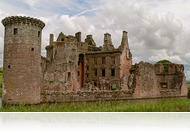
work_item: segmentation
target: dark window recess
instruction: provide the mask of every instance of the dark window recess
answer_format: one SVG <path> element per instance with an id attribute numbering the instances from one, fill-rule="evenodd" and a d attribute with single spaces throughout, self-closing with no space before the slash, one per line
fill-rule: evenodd
<path id="1" fill-rule="evenodd" d="M 61 41 L 64 41 L 64 38 L 62 38 Z"/>
<path id="2" fill-rule="evenodd" d="M 80 76 L 80 72 L 78 70 L 78 76 Z"/>
<path id="3" fill-rule="evenodd" d="M 18 34 L 18 28 L 14 28 L 14 32 L 13 30 L 14 34 L 14 35 Z"/>
<path id="4" fill-rule="evenodd" d="M 166 83 L 161 83 L 161 88 L 166 89 L 168 88 L 168 84 Z"/>
<path id="5" fill-rule="evenodd" d="M 94 82 L 94 86 L 97 86 L 97 82 Z"/>
<path id="6" fill-rule="evenodd" d="M 89 75 L 87 73 L 87 79 Z"/>
<path id="7" fill-rule="evenodd" d="M 102 57 L 102 64 L 106 64 L 105 57 Z"/>
<path id="8" fill-rule="evenodd" d="M 106 73 L 105 69 L 102 69 L 102 77 L 105 77 Z"/>
<path id="9" fill-rule="evenodd" d="M 88 69 L 86 70 L 89 70 L 89 66 L 85 67 Z"/>
<path id="10" fill-rule="evenodd" d="M 42 32 L 38 31 L 38 37 L 40 37 L 41 33 Z"/>
<path id="11" fill-rule="evenodd" d="M 31 48 L 31 51 L 34 51 L 34 48 Z"/>
<path id="12" fill-rule="evenodd" d="M 8 66 L 9 70 L 11 67 L 9 64 Z"/>
<path id="13" fill-rule="evenodd" d="M 68 72 L 68 80 L 72 79 L 71 78 L 71 72 Z"/>
<path id="14" fill-rule="evenodd" d="M 115 76 L 115 69 L 111 69 L 111 76 Z"/>
<path id="15" fill-rule="evenodd" d="M 97 76 L 97 69 L 95 69 L 94 72 L 94 76 Z"/>

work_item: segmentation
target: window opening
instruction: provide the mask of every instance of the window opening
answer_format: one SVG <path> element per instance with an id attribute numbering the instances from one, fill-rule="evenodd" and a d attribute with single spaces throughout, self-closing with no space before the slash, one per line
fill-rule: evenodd
<path id="1" fill-rule="evenodd" d="M 41 32 L 39 30 L 38 33 L 38 37 L 40 37 Z"/>
<path id="2" fill-rule="evenodd" d="M 78 70 L 78 76 L 80 76 L 80 72 Z"/>
<path id="3" fill-rule="evenodd" d="M 115 69 L 111 69 L 111 76 L 115 76 Z"/>
<path id="4" fill-rule="evenodd" d="M 105 69 L 102 69 L 102 77 L 105 77 L 106 74 Z"/>
<path id="5" fill-rule="evenodd" d="M 18 34 L 18 28 L 14 28 L 14 35 Z"/>
<path id="6" fill-rule="evenodd" d="M 71 76 L 71 72 L 68 72 L 68 79 L 70 82 Z"/>
<path id="7" fill-rule="evenodd" d="M 165 83 L 161 83 L 161 88 L 166 89 L 168 88 L 168 84 L 164 82 Z"/>
<path id="8" fill-rule="evenodd" d="M 94 86 L 97 86 L 97 84 L 98 83 L 94 82 Z"/>

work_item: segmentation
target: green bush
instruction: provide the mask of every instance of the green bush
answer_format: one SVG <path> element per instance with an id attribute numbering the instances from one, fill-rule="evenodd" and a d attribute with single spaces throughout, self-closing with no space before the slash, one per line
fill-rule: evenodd
<path id="1" fill-rule="evenodd" d="M 157 64 L 174 64 L 168 60 L 161 60 L 156 63 Z"/>

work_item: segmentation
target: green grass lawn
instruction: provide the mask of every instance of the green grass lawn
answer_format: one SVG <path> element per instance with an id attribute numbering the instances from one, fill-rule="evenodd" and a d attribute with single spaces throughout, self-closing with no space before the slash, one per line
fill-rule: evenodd
<path id="1" fill-rule="evenodd" d="M 36 105 L 7 105 L 0 108 L 0 112 L 189 112 L 190 110 L 190 99 L 184 98 L 176 98 L 168 99 L 170 98 L 166 99 L 137 100 L 119 101 L 113 101 L 93 102 L 86 102 L 66 103 L 54 103 L 48 104 L 48 103 Z"/>
<path id="2" fill-rule="evenodd" d="M 0 97 L 2 97 L 2 77 L 3 71 L 1 67 L 0 68 Z"/>
<path id="3" fill-rule="evenodd" d="M 190 84 L 187 84 L 187 87 L 190 88 Z"/>

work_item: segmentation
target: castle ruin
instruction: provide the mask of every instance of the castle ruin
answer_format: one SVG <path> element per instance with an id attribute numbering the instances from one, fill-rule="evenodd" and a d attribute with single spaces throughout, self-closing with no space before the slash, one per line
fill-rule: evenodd
<path id="1" fill-rule="evenodd" d="M 97 47 L 92 35 L 87 35 L 85 41 L 82 41 L 81 36 L 81 32 L 77 32 L 74 36 L 65 34 L 61 32 L 56 40 L 53 34 L 50 34 L 49 43 L 46 47 L 47 52 L 46 57 L 41 57 L 41 42 L 42 30 L 46 24 L 40 20 L 34 18 L 17 16 L 13 16 L 2 19 L 2 23 L 5 27 L 4 44 L 3 82 L 3 102 L 7 104 L 35 104 L 43 102 L 54 102 L 77 101 L 115 100 L 129 99 L 148 98 L 173 97 L 187 96 L 187 89 L 184 71 L 184 66 L 180 64 L 168 64 L 167 66 L 162 64 L 153 64 L 141 62 L 138 64 L 132 65 L 132 54 L 131 54 L 128 42 L 128 33 L 124 30 L 122 37 L 120 46 L 117 48 L 114 47 L 110 33 L 104 33 L 104 42 L 103 46 Z"/>

